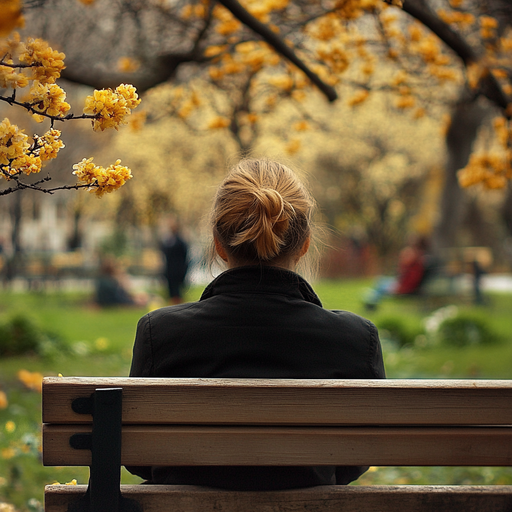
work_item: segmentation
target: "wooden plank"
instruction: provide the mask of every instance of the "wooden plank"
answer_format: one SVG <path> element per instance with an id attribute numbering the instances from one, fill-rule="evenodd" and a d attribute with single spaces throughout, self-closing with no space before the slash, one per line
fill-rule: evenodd
<path id="1" fill-rule="evenodd" d="M 269 492 L 235 492 L 188 486 L 135 485 L 122 487 L 123 496 L 139 501 L 142 505 L 144 512 L 159 512 L 170 510 L 174 512 L 267 512 L 296 512 L 300 510 L 311 512 L 376 512 L 412 511 L 417 512 L 450 512 L 463 510 L 465 512 L 509 512 L 512 508 L 512 486 L 326 486 L 296 490 Z M 85 493 L 86 486 L 47 486 L 45 490 L 45 512 L 67 512 L 68 504 Z"/>
<path id="2" fill-rule="evenodd" d="M 135 426 L 123 426 L 122 441 L 122 464 L 127 465 L 353 465 L 398 466 L 405 465 L 426 466 L 430 465 L 441 466 L 512 466 L 512 427 L 507 427 L 336 427 L 273 427 Z M 76 432 L 87 431 L 88 427 L 80 425 L 71 426 L 43 425 L 43 464 L 48 465 L 90 465 L 90 454 L 89 450 L 75 450 L 69 446 L 69 436 Z"/>
<path id="3" fill-rule="evenodd" d="M 88 378 L 45 378 L 43 385 L 43 422 L 48 423 L 88 423 L 92 416 L 75 414 L 71 409 L 72 400 L 81 396 L 89 396 L 97 387 L 123 387 L 123 421 L 127 423 L 155 424 L 160 423 L 188 424 L 367 425 L 378 423 L 382 425 L 512 425 L 512 381 L 504 380 L 326 380 L 204 379 L 166 379 Z"/>

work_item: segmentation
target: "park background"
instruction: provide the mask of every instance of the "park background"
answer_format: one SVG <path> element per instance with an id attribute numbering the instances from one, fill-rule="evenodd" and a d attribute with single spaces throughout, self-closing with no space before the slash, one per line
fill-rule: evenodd
<path id="1" fill-rule="evenodd" d="M 93 89 L 134 82 L 143 101 L 120 131 L 93 132 L 88 121 L 66 123 L 61 137 L 67 147 L 44 170 L 58 187 L 72 186 L 76 179 L 71 173 L 73 164 L 92 155 L 99 163 L 121 158 L 135 176 L 118 191 L 98 198 L 84 190 L 61 190 L 49 195 L 33 187 L 0 196 L 1 286 L 0 295 L 0 501 L 21 511 L 40 510 L 44 483 L 87 481 L 87 468 L 42 468 L 40 461 L 40 388 L 42 375 L 128 375 L 137 320 L 150 309 L 166 304 L 159 245 L 170 217 L 179 217 L 192 257 L 186 300 L 196 300 L 211 276 L 205 260 L 209 245 L 207 213 L 217 184 L 241 155 L 267 156 L 285 161 L 307 180 L 318 203 L 316 245 L 313 252 L 319 268 L 309 276 L 325 307 L 361 313 L 377 324 L 383 345 L 387 375 L 391 378 L 511 378 L 512 368 L 512 194 L 509 157 L 509 104 L 487 84 L 498 84 L 504 98 L 510 98 L 511 36 L 512 11 L 505 1 L 404 2 L 404 12 L 382 2 L 243 2 L 258 21 L 278 26 L 321 82 L 307 77 L 253 33 L 259 26 L 242 27 L 227 8 L 210 11 L 208 2 L 76 1 L 26 2 L 24 35 L 40 36 L 67 55 L 61 84 L 71 105 L 80 106 Z M 399 252 L 413 234 L 428 236 L 437 255 L 444 261 L 443 276 L 425 297 L 388 298 L 373 311 L 364 309 L 363 297 L 379 276 L 395 274 Z M 501 468 L 372 468 L 358 483 L 512 483 L 512 470 Z M 93 305 L 93 289 L 101 259 L 113 256 L 129 278 L 131 289 L 151 295 L 148 307 L 99 309 Z M 406 8 L 418 4 L 455 32 L 476 54 L 469 58 L 421 16 L 413 20 Z M 3 103 L 0 114 L 33 133 L 40 128 L 25 111 Z M 475 304 L 471 264 L 477 258 L 485 273 L 482 279 L 483 300 Z M 476 185 L 463 189 L 457 179 L 462 168 Z M 502 46 L 489 58 L 489 45 Z M 139 481 L 124 472 L 125 481 Z M 1 191 L 13 184 L 4 180 Z"/>

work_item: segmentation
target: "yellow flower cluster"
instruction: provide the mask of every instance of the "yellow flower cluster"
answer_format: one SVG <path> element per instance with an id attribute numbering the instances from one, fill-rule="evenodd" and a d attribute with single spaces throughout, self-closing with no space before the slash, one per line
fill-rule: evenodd
<path id="1" fill-rule="evenodd" d="M 0 165 L 2 168 L 2 177 L 9 179 L 9 176 L 14 176 L 23 173 L 28 175 L 32 173 L 39 173 L 44 162 L 56 157 L 58 152 L 64 145 L 59 138 L 61 133 L 59 130 L 51 129 L 41 137 L 34 135 L 34 145 L 30 146 L 28 136 L 21 130 L 16 125 L 12 125 L 6 117 L 0 124 Z"/>
<path id="2" fill-rule="evenodd" d="M 15 89 L 19 88 L 23 88 L 27 86 L 29 81 L 27 76 L 22 73 L 18 73 L 14 68 L 0 65 L 0 88 L 11 88 Z M 5 62 L 11 64 L 12 64 L 12 58 L 7 60 L 11 62 Z"/>
<path id="3" fill-rule="evenodd" d="M 9 119 L 5 118 L 0 124 L 0 166 L 2 170 L 1 175 L 5 178 L 9 179 L 9 175 L 13 176 L 22 172 L 28 174 L 40 171 L 42 163 L 38 156 L 29 154 L 30 145 L 28 141 L 28 136 L 21 130 L 17 126 L 10 123 Z"/>
<path id="4" fill-rule="evenodd" d="M 5 37 L 13 30 L 17 27 L 24 27 L 24 19 L 22 13 L 22 4 L 21 0 L 2 0 L 1 4 L 0 29 L 0 37 Z"/>
<path id="5" fill-rule="evenodd" d="M 349 60 L 347 54 L 341 46 L 333 45 L 331 44 L 330 46 L 326 46 L 320 47 L 317 51 L 317 55 L 320 61 L 327 63 L 333 72 L 337 74 L 343 73 L 347 69 L 349 65 Z"/>
<path id="6" fill-rule="evenodd" d="M 9 119 L 5 118 L 0 124 L 0 165 L 9 165 L 10 161 L 24 154 L 29 149 L 28 137 L 23 130 L 20 130 L 17 126 L 10 123 Z"/>
<path id="7" fill-rule="evenodd" d="M 8 404 L 8 401 L 6 393 L 4 391 L 0 390 L 0 410 L 3 409 L 7 408 Z"/>
<path id="8" fill-rule="evenodd" d="M 66 98 L 66 93 L 62 88 L 53 83 L 47 84 L 35 81 L 29 92 L 30 102 L 33 109 L 37 112 L 45 113 L 51 116 L 59 117 L 63 117 L 67 114 L 71 107 L 65 100 Z M 35 114 L 34 117 L 38 122 L 42 122 L 45 117 Z"/>
<path id="9" fill-rule="evenodd" d="M 507 184 L 508 180 L 512 179 L 512 169 L 510 163 L 510 153 L 504 157 L 494 154 L 476 154 L 471 156 L 468 165 L 463 169 L 458 172 L 458 178 L 459 182 L 462 187 L 467 187 L 481 183 L 485 188 L 492 189 L 503 189 Z"/>
<path id="10" fill-rule="evenodd" d="M 94 191 L 99 198 L 105 193 L 109 193 L 121 187 L 127 181 L 133 177 L 129 168 L 120 165 L 121 161 L 117 160 L 115 164 L 110 165 L 106 169 L 100 166 L 97 166 L 92 162 L 93 158 L 85 159 L 73 166 L 74 172 L 79 182 L 90 186 L 90 191 Z"/>
<path id="11" fill-rule="evenodd" d="M 42 390 L 43 375 L 39 372 L 31 372 L 24 369 L 20 369 L 17 374 L 18 379 L 28 388 L 35 391 L 41 392 Z"/>
<path id="12" fill-rule="evenodd" d="M 125 84 L 122 84 L 114 90 L 109 89 L 95 90 L 93 95 L 87 97 L 85 102 L 84 113 L 95 117 L 92 122 L 94 131 L 104 131 L 105 129 L 112 128 L 118 129 L 119 125 L 127 123 L 127 116 L 131 114 L 131 110 L 135 108 L 140 102 L 134 86 Z"/>
<path id="13" fill-rule="evenodd" d="M 214 118 L 209 122 L 208 127 L 210 129 L 219 129 L 228 127 L 230 125 L 230 121 L 229 119 L 224 117 L 219 116 Z"/>
<path id="14" fill-rule="evenodd" d="M 348 105 L 351 106 L 356 106 L 361 104 L 365 101 L 366 101 L 369 96 L 369 94 L 368 90 L 362 89 L 358 91 L 348 100 Z"/>
<path id="15" fill-rule="evenodd" d="M 461 28 L 475 24 L 475 17 L 470 13 L 459 11 L 448 11 L 444 9 L 441 9 L 437 11 L 438 16 L 446 23 L 455 25 Z"/>
<path id="16" fill-rule="evenodd" d="M 496 30 L 498 26 L 498 22 L 495 18 L 488 16 L 480 16 L 480 34 L 483 39 L 490 39 L 496 37 Z"/>
<path id="17" fill-rule="evenodd" d="M 59 76 L 64 67 L 64 62 L 65 54 L 52 49 L 47 42 L 41 39 L 30 39 L 22 46 L 23 50 L 20 55 L 19 61 L 32 67 L 32 75 L 31 79 L 44 84 L 53 84 Z"/>
<path id="18" fill-rule="evenodd" d="M 53 128 L 48 131 L 41 137 L 35 137 L 38 148 L 36 151 L 41 159 L 43 163 L 48 160 L 56 158 L 60 149 L 65 147 L 63 142 L 60 139 L 61 132 Z"/>
<path id="19" fill-rule="evenodd" d="M 117 66 L 119 71 L 121 72 L 128 73 L 132 73 L 138 70 L 140 66 L 140 62 L 139 61 L 129 57 L 122 57 L 118 59 Z"/>

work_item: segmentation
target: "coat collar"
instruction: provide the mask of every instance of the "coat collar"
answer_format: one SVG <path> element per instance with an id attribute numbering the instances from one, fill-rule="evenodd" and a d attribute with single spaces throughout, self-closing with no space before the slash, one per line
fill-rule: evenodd
<path id="1" fill-rule="evenodd" d="M 297 274 L 291 271 L 277 267 L 269 266 L 244 266 L 227 270 L 214 279 L 206 288 L 203 293 L 200 300 L 204 300 L 219 294 L 238 292 L 251 292 L 274 293 L 296 297 L 312 303 L 322 307 L 320 300 L 307 281 Z"/>

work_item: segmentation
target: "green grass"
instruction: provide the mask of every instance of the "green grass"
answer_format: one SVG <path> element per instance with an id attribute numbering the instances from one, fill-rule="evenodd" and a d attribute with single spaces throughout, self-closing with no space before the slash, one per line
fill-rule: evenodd
<path id="1" fill-rule="evenodd" d="M 44 485 L 55 481 L 68 482 L 75 478 L 81 483 L 87 483 L 88 468 L 44 468 L 40 462 L 40 393 L 28 389 L 16 378 L 20 368 L 45 375 L 121 376 L 128 375 L 137 320 L 147 311 L 141 308 L 100 310 L 90 306 L 88 297 L 79 293 L 13 293 L 0 290 L 0 324 L 16 312 L 28 316 L 43 330 L 57 333 L 65 349 L 53 352 L 47 357 L 29 355 L 0 359 L 0 389 L 6 393 L 9 405 L 0 411 L 0 501 L 12 503 L 20 510 L 39 510 Z M 372 285 L 370 280 L 320 281 L 314 287 L 326 308 L 349 310 L 367 317 L 378 325 L 398 321 L 413 342 L 402 348 L 388 338 L 385 329 L 381 331 L 387 375 L 391 378 L 453 378 L 462 377 L 511 379 L 512 373 L 512 295 L 491 295 L 489 305 L 476 307 L 466 303 L 456 304 L 460 312 L 483 316 L 500 339 L 495 344 L 467 346 L 463 348 L 425 342 L 424 320 L 435 309 L 446 304 L 431 304 L 415 299 L 386 299 L 376 311 L 366 312 L 361 301 L 365 287 Z M 371 468 L 357 483 L 512 483 L 512 470 L 495 468 Z M 197 300 L 203 288 L 195 287 L 188 291 L 187 300 Z M 123 470 L 123 482 L 140 481 Z"/>

